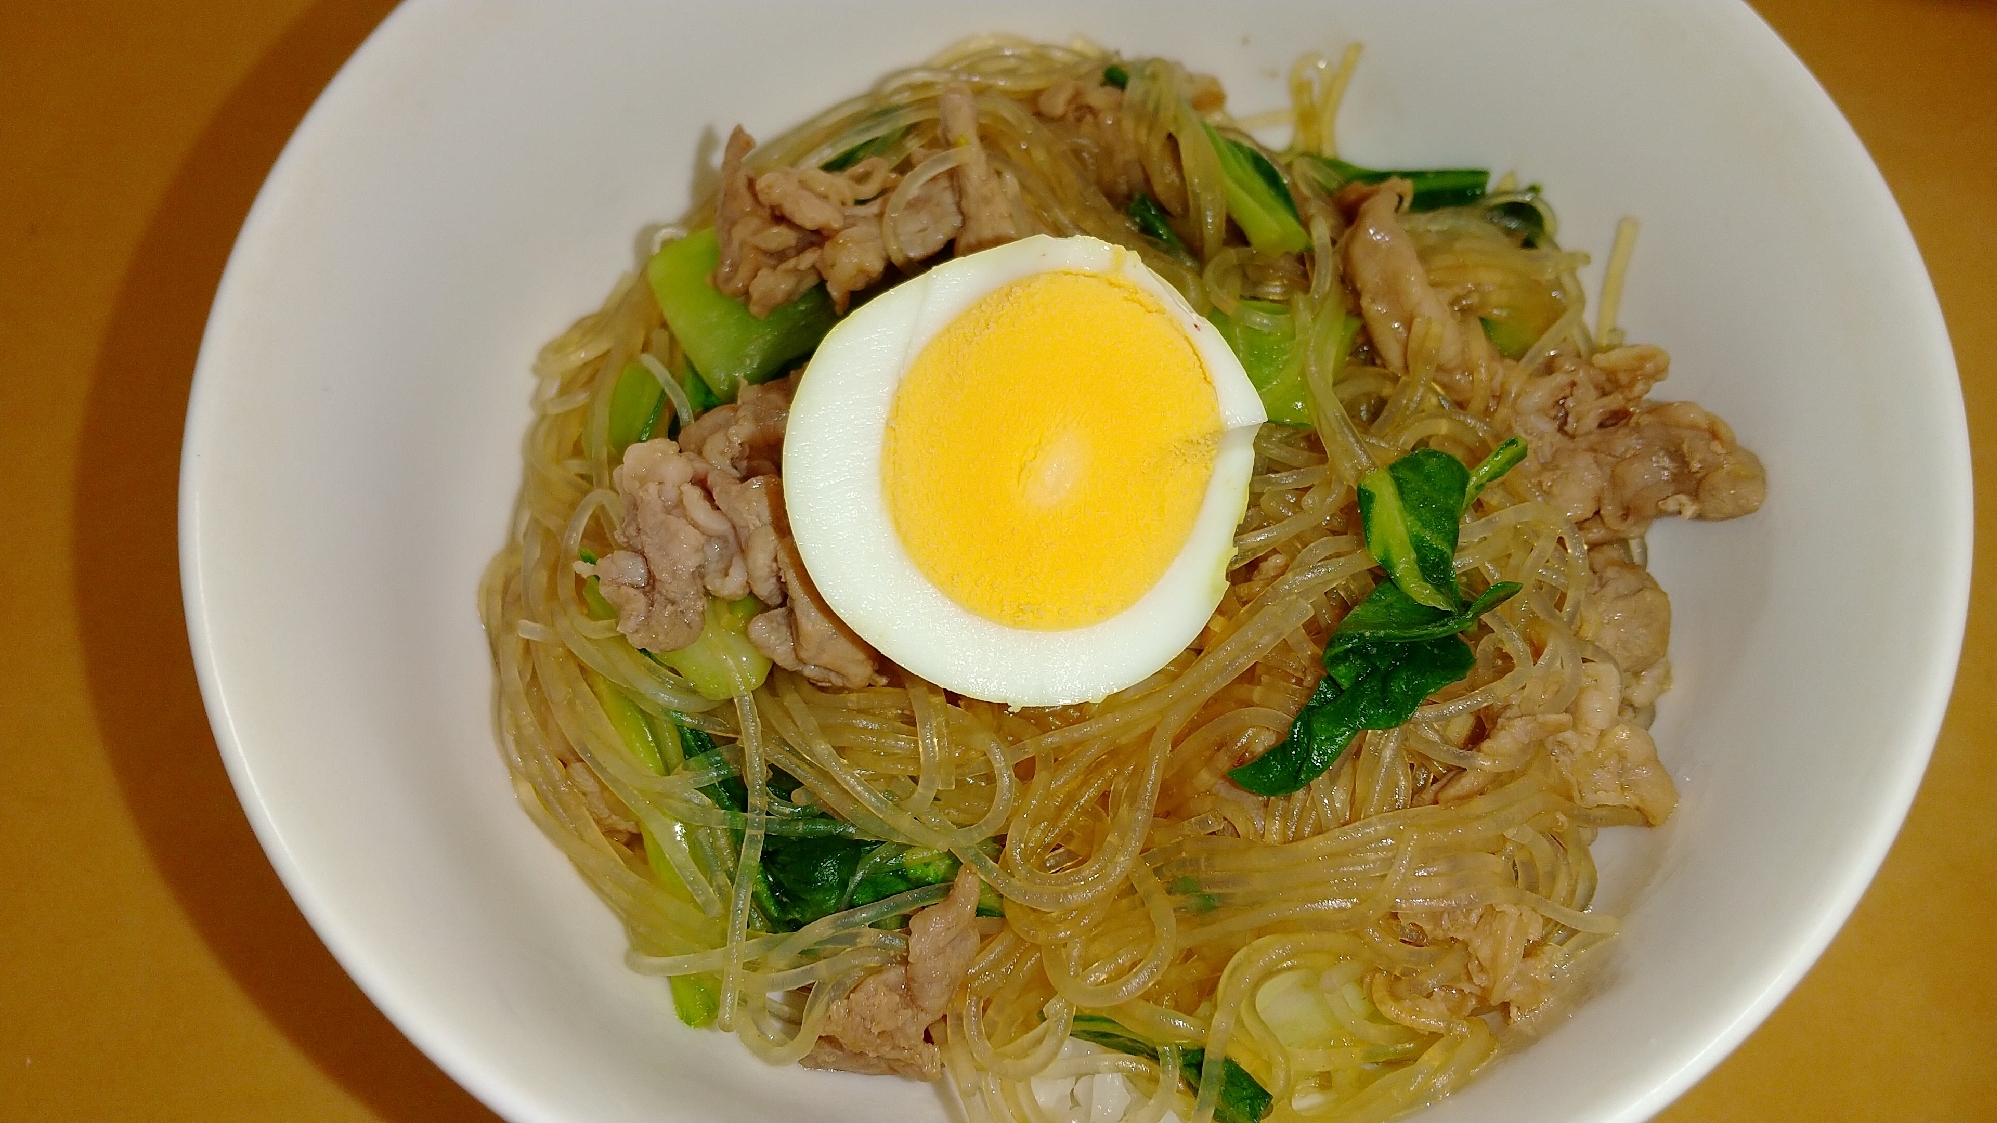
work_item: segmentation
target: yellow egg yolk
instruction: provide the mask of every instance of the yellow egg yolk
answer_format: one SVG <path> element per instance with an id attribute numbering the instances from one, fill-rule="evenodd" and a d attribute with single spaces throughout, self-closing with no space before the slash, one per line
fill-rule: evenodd
<path id="1" fill-rule="evenodd" d="M 920 572 L 960 606 L 1010 627 L 1045 630 L 1080 628 L 1109 619 L 1136 603 L 1163 575 L 1186 543 L 1204 500 L 1222 424 L 1212 378 L 1180 323 L 1158 299 L 1122 277 L 1058 270 L 1018 280 L 990 294 L 953 320 L 920 352 L 895 393 L 883 451 L 884 494 L 897 533 Z"/>

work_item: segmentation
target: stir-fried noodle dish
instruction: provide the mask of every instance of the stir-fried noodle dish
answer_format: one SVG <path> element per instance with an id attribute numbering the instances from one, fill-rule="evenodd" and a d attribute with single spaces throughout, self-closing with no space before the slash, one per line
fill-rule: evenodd
<path id="1" fill-rule="evenodd" d="M 1540 187 L 1481 169 L 1374 170 L 1340 158 L 1333 120 L 1359 52 L 1298 61 L 1286 112 L 1234 117 L 1219 83 L 1179 62 L 989 36 L 965 42 L 774 138 L 728 137 L 714 193 L 656 236 L 604 303 L 542 350 L 516 516 L 479 593 L 497 671 L 497 730 L 520 803 L 625 925 L 633 971 L 666 979 L 680 1020 L 732 1033 L 766 1062 L 947 1082 L 971 1119 L 1385 1119 L 1445 1096 L 1573 997 L 1582 956 L 1614 935 L 1617 919 L 1591 908 L 1598 832 L 1662 824 L 1679 798 L 1648 727 L 1669 681 L 1669 599 L 1646 569 L 1645 532 L 1658 516 L 1725 520 L 1759 508 L 1765 476 L 1722 419 L 1690 402 L 1651 400 L 1670 358 L 1615 327 L 1636 223 L 1618 228 L 1593 321 Z"/>

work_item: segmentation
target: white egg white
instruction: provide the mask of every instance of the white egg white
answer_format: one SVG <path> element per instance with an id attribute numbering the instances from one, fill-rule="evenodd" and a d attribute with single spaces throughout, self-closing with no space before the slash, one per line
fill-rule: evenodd
<path id="1" fill-rule="evenodd" d="M 1237 359 L 1215 329 L 1131 251 L 1093 238 L 1034 236 L 941 264 L 862 305 L 824 338 L 795 390 L 784 446 L 784 489 L 790 524 L 808 573 L 831 609 L 851 628 L 900 666 L 954 692 L 1015 706 L 1050 706 L 1102 699 L 1153 674 L 1197 637 L 1226 589 L 1233 534 L 1246 506 L 1256 428 L 1266 419 L 1265 409 Z M 1054 269 L 1125 277 L 1157 298 L 1179 320 L 1212 378 L 1224 430 L 1192 532 L 1162 578 L 1134 604 L 1114 617 L 1086 627 L 1052 631 L 1013 628 L 977 615 L 951 600 L 919 571 L 898 536 L 884 494 L 882 460 L 887 423 L 899 383 L 921 350 L 952 321 L 998 287 Z"/>

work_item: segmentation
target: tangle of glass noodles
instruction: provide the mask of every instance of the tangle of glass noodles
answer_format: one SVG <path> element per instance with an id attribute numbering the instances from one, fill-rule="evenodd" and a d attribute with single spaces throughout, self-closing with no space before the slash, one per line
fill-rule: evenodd
<path id="1" fill-rule="evenodd" d="M 540 354 L 523 481 L 508 543 L 486 571 L 479 598 L 497 669 L 496 728 L 520 803 L 626 926 L 635 971 L 723 978 L 720 1024 L 771 1063 L 795 1063 L 811 1048 L 832 1004 L 867 974 L 904 956 L 907 935 L 875 926 L 943 899 L 947 884 L 916 889 L 779 934 L 752 927 L 747 878 L 767 837 L 806 831 L 765 785 L 766 767 L 782 768 L 851 833 L 956 854 L 1005 899 L 939 1036 L 948 1076 L 972 1120 L 1058 1118 L 1030 1081 L 1115 1072 L 1131 1085 L 1130 1119 L 1212 1119 L 1223 1058 L 1233 1058 L 1275 1095 L 1270 1119 L 1383 1119 L 1460 1087 L 1500 1044 L 1489 1006 L 1467 1011 L 1424 999 L 1450 986 L 1474 992 L 1464 943 L 1400 939 L 1403 916 L 1507 904 L 1545 919 L 1536 947 L 1556 966 L 1615 930 L 1613 919 L 1588 911 L 1596 880 L 1588 846 L 1598 826 L 1642 821 L 1627 809 L 1579 807 L 1541 745 L 1525 759 L 1494 761 L 1456 746 L 1478 710 L 1559 714 L 1577 697 L 1586 643 L 1575 636 L 1591 574 L 1577 529 L 1512 475 L 1485 492 L 1462 534 L 1458 570 L 1525 586 L 1471 636 L 1477 668 L 1396 729 L 1365 733 L 1331 770 L 1289 797 L 1253 798 L 1224 781 L 1225 769 L 1281 740 L 1316 680 L 1326 635 L 1375 582 L 1354 506 L 1357 476 L 1423 443 L 1475 463 L 1509 432 L 1509 408 L 1525 379 L 1557 353 L 1589 354 L 1574 253 L 1521 247 L 1484 218 L 1489 206 L 1524 194 L 1406 218 L 1436 287 L 1461 305 L 1528 283 L 1552 291 L 1567 311 L 1521 360 L 1481 360 L 1466 408 L 1437 391 L 1427 321 L 1411 334 L 1407 375 L 1385 370 L 1362 341 L 1333 380 L 1341 315 L 1355 306 L 1334 248 L 1347 223 L 1311 175 L 1293 175 L 1313 250 L 1276 259 L 1230 241 L 1220 166 L 1179 63 L 1128 59 L 1124 116 L 1154 190 L 1178 216 L 1196 263 L 1162 250 L 1102 195 L 1091 172 L 1032 110 L 1031 97 L 1056 82 L 1095 76 L 1112 57 L 1087 44 L 1059 48 L 990 37 L 966 43 L 759 146 L 749 166 L 818 165 L 868 139 L 896 137 L 886 155 L 913 184 L 952 165 L 953 149 L 937 136 L 938 96 L 947 83 L 972 87 L 989 157 L 1038 227 L 1056 235 L 1084 233 L 1132 248 L 1201 310 L 1217 307 L 1257 327 L 1281 324 L 1246 298 L 1285 306 L 1317 427 L 1264 426 L 1229 591 L 1197 643 L 1147 680 L 1098 704 L 1013 713 L 895 672 L 891 686 L 827 691 L 779 668 L 756 690 L 717 704 L 588 614 L 572 564 L 582 549 L 607 550 L 621 509 L 608 448 L 611 390 L 628 363 L 676 372 L 684 361 L 647 288 L 635 274 Z M 590 686 L 591 674 L 622 687 L 647 711 L 713 734 L 748 787 L 748 814 L 726 813 L 700 791 L 721 777 L 715 768 L 654 772 L 623 742 Z M 1292 75 L 1299 148 L 1330 153 L 1331 119 L 1353 59 L 1305 58 Z M 1204 1068 L 1182 1086 L 1176 1048 L 1146 1058 L 1070 1046 L 1073 1018 L 1102 1013 L 1162 1045 L 1204 1048 Z M 645 828 L 674 878 L 597 823 L 607 791 Z M 1438 786 L 1477 768 L 1500 772 L 1475 798 L 1438 805 Z M 664 237 L 712 222 L 709 198 Z M 919 168 L 906 163 L 918 148 L 943 152 Z"/>

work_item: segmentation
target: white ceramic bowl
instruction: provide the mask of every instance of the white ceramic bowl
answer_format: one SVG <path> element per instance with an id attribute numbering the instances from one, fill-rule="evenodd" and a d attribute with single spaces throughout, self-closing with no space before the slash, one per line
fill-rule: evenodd
<path id="1" fill-rule="evenodd" d="M 746 4 L 420 0 L 391 17 L 327 89 L 272 173 L 236 245 L 207 330 L 188 420 L 181 509 L 185 597 L 203 690 L 231 775 L 278 872 L 332 951 L 401 1029 L 476 1095 L 515 1121 L 940 1119 L 935 1092 L 907 1082 L 764 1068 L 730 1038 L 679 1026 L 662 982 L 626 972 L 619 926 L 515 805 L 491 735 L 489 659 L 473 606 L 479 571 L 502 540 L 517 481 L 533 354 L 631 267 L 640 226 L 677 215 L 716 136 L 738 121 L 765 136 L 966 33 L 994 28 L 1175 56 L 1223 77 L 1239 110 L 1284 105 L 1279 75 L 1298 51 L 1364 40 L 1367 52 L 1339 124 L 1346 154 L 1375 164 L 1486 164 L 1546 185 L 1568 246 L 1604 252 L 1619 215 L 1644 221 L 1622 319 L 1675 354 L 1667 395 L 1696 398 L 1729 418 L 1770 471 L 1767 508 L 1732 524 L 1662 525 L 1653 537 L 1654 569 L 1674 599 L 1676 688 L 1662 704 L 1656 736 L 1684 799 L 1663 830 L 1610 832 L 1604 904 L 1628 917 L 1600 991 L 1534 1047 L 1506 1058 L 1426 1120 L 1636 1120 L 1659 1108 L 1720 1059 L 1777 1003 L 1833 935 L 1883 857 L 1919 779 L 1948 694 L 1967 599 L 1971 482 L 1961 404 L 1943 324 L 1914 245 L 1880 177 L 1826 96 L 1772 33 L 1738 2 L 984 3 Z"/>

